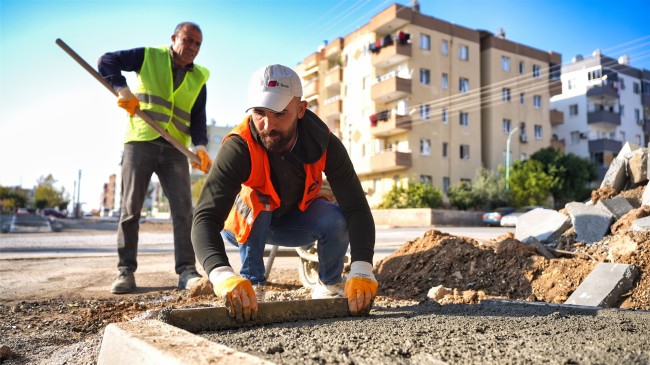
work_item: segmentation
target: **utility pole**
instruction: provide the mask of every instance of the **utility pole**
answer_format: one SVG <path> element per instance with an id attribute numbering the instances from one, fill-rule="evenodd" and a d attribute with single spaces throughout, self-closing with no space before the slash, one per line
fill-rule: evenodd
<path id="1" fill-rule="evenodd" d="M 509 178 L 510 158 L 510 144 L 512 135 L 520 128 L 518 126 L 511 131 L 510 132 L 507 139 L 506 152 L 506 182 L 505 180 L 506 191 L 510 190 L 509 189 Z"/>
<path id="2" fill-rule="evenodd" d="M 77 195 L 76 193 L 77 198 L 77 202 L 75 206 L 75 218 L 80 218 L 81 216 L 80 207 L 81 209 L 80 195 L 81 175 L 81 170 L 79 170 L 78 173 L 78 178 L 76 186 L 77 190 Z"/>

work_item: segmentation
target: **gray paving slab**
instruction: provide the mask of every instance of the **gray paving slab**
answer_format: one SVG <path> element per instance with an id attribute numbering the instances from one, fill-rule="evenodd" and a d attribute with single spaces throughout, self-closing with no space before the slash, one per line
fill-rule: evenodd
<path id="1" fill-rule="evenodd" d="M 614 307 L 620 299 L 621 295 L 631 289 L 638 275 L 638 270 L 632 265 L 627 264 L 605 263 L 600 263 L 594 269 L 568 298 L 565 304 L 600 307 Z"/>
<path id="2" fill-rule="evenodd" d="M 520 241 L 526 243 L 532 238 L 543 243 L 547 243 L 557 238 L 569 228 L 571 227 L 571 222 L 568 216 L 551 209 L 537 208 L 522 215 L 518 218 L 515 233 L 515 238 Z"/>
<path id="3" fill-rule="evenodd" d="M 617 220 L 634 208 L 628 201 L 625 197 L 619 195 L 615 197 L 608 199 L 601 200 L 595 205 L 610 212 Z"/>
<path id="4" fill-rule="evenodd" d="M 626 166 L 627 160 L 623 158 L 617 158 L 612 161 L 601 183 L 600 187 L 610 187 L 616 190 L 617 193 L 623 190 L 627 184 L 628 180 Z"/>

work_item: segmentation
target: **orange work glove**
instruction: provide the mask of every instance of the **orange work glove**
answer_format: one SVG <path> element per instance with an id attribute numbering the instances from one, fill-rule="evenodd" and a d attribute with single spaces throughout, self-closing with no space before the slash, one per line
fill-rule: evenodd
<path id="1" fill-rule="evenodd" d="M 198 158 L 199 156 L 200 161 L 200 165 L 193 162 L 192 163 L 192 167 L 193 167 L 200 170 L 206 174 L 208 173 L 211 168 L 212 164 L 212 162 L 210 158 L 207 153 L 206 147 L 202 145 L 198 145 L 200 146 L 196 146 L 196 154 Z"/>
<path id="2" fill-rule="evenodd" d="M 121 88 L 118 92 L 118 96 L 117 105 L 127 111 L 131 117 L 133 117 L 137 108 L 139 108 L 139 100 L 133 95 L 128 86 Z"/>
<path id="3" fill-rule="evenodd" d="M 348 273 L 344 292 L 348 302 L 349 311 L 353 315 L 367 315 L 370 310 L 378 289 L 378 284 L 372 272 L 372 264 L 361 261 L 356 261 L 351 263 L 349 275 Z"/>
<path id="4" fill-rule="evenodd" d="M 230 318 L 235 318 L 238 322 L 243 322 L 257 319 L 258 309 L 258 304 L 252 284 L 249 280 L 235 274 L 232 268 L 228 266 L 223 266 L 215 269 L 210 273 L 209 278 L 213 285 L 213 290 L 218 297 L 223 300 L 225 305 L 228 309 Z"/>

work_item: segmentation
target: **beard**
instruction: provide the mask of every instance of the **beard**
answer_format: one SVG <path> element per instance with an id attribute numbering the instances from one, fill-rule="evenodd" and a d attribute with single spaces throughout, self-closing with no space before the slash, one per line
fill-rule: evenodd
<path id="1" fill-rule="evenodd" d="M 280 132 L 276 130 L 268 131 L 264 130 L 259 132 L 260 138 L 264 146 L 269 152 L 276 153 L 281 153 L 286 152 L 293 146 L 288 146 L 291 140 L 295 133 L 296 126 L 294 124 L 293 128 L 285 133 Z"/>

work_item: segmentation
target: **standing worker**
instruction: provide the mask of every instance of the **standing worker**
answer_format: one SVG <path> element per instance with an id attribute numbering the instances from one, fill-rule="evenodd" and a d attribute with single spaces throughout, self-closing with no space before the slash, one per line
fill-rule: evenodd
<path id="1" fill-rule="evenodd" d="M 301 79 L 292 69 L 281 65 L 270 65 L 260 69 L 253 74 L 249 85 L 247 111 L 252 111 L 226 136 L 198 201 L 192 228 L 192 239 L 199 261 L 208 274 L 216 295 L 224 300 L 231 316 L 243 322 L 257 316 L 258 302 L 262 301 L 266 282 L 263 254 L 266 244 L 296 247 L 305 246 L 317 241 L 319 264 L 319 282 L 312 292 L 312 298 L 346 297 L 351 314 L 368 314 L 378 287 L 372 271 L 375 239 L 374 220 L 357 175 L 342 143 L 314 113 L 307 109 L 307 102 L 302 99 Z M 224 241 L 238 245 L 242 263 L 240 275 L 235 274 L 226 255 Z M 319 192 L 325 172 L 338 205 L 321 198 Z M 351 249 L 351 269 L 344 284 L 342 273 L 349 242 Z"/>
<path id="2" fill-rule="evenodd" d="M 206 121 L 206 82 L 209 76 L 209 70 L 193 63 L 202 45 L 202 33 L 198 25 L 190 22 L 179 23 L 171 37 L 171 46 L 138 48 L 106 53 L 99 59 L 98 68 L 100 74 L 111 84 L 118 94 L 118 105 L 126 110 L 130 116 L 122 160 L 122 182 L 121 213 L 118 229 L 118 275 L 112 283 L 111 292 L 116 294 L 131 293 L 136 287 L 134 273 L 137 268 L 137 252 L 140 215 L 153 172 L 157 175 L 165 194 L 169 201 L 173 226 L 175 259 L 175 271 L 179 276 L 178 285 L 179 289 L 188 289 L 195 285 L 201 277 L 196 270 L 196 260 L 191 240 L 192 202 L 188 158 L 171 144 L 135 113 L 138 107 L 183 145 L 188 146 L 191 140 L 201 165 L 192 162 L 192 166 L 207 174 L 212 164 L 205 147 L 208 143 Z M 139 84 L 133 94 L 121 71 L 132 71 L 138 74 Z"/>

